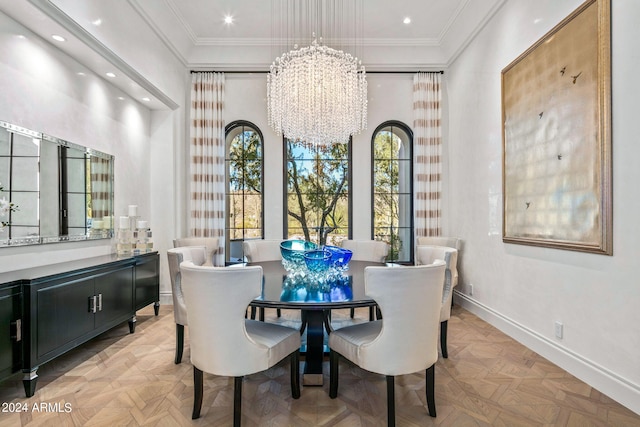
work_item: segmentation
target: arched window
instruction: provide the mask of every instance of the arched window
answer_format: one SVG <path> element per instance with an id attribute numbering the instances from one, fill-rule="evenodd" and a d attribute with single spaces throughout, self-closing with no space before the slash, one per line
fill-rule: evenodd
<path id="1" fill-rule="evenodd" d="M 411 262 L 413 258 L 413 236 L 412 217 L 413 207 L 412 174 L 413 169 L 412 158 L 412 152 L 413 134 L 409 127 L 400 122 L 390 121 L 382 124 L 373 132 L 372 143 L 372 239 L 386 241 L 391 246 L 387 260 L 391 262 Z"/>
<path id="2" fill-rule="evenodd" d="M 285 196 L 284 202 L 285 222 L 284 229 L 286 238 L 298 238 L 313 241 L 320 244 L 336 245 L 342 240 L 350 238 L 351 232 L 351 142 L 346 143 L 338 143 L 326 146 L 314 146 L 299 142 L 284 140 L 284 158 L 285 172 L 284 176 Z"/>
<path id="3" fill-rule="evenodd" d="M 253 124 L 247 121 L 234 121 L 225 127 L 226 143 L 225 163 L 226 169 L 226 240 L 225 245 L 226 261 L 231 263 L 243 261 L 242 241 L 249 239 L 263 239 L 263 136 L 259 129 Z"/>

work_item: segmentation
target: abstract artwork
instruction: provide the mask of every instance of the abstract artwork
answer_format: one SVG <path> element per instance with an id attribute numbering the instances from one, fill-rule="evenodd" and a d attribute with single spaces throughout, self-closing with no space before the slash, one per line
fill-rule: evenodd
<path id="1" fill-rule="evenodd" d="M 588 0 L 509 65 L 502 72 L 503 156 L 503 242 L 540 246 L 612 255 L 611 124 L 610 53 L 610 0 Z"/>

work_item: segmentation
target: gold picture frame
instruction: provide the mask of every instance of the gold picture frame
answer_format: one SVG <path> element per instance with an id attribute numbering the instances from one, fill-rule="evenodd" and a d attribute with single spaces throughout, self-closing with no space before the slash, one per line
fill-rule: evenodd
<path id="1" fill-rule="evenodd" d="M 588 0 L 506 67 L 502 71 L 503 201 L 503 242 L 612 255 L 611 72 L 610 0 Z"/>

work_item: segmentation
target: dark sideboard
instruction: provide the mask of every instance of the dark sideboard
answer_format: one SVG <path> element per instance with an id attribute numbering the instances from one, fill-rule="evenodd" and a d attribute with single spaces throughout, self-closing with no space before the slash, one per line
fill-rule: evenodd
<path id="1" fill-rule="evenodd" d="M 0 274 L 0 382 L 22 369 L 26 396 L 31 397 L 35 392 L 38 367 L 127 320 L 131 334 L 135 331 L 136 311 L 150 304 L 154 304 L 155 314 L 158 315 L 159 303 L 159 256 L 157 252 L 124 258 L 111 255 L 85 259 Z"/>

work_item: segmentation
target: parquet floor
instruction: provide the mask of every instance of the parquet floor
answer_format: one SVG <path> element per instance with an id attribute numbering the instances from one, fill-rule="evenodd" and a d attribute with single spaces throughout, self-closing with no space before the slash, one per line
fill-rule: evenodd
<path id="1" fill-rule="evenodd" d="M 31 399 L 25 398 L 19 374 L 0 384 L 0 411 L 19 404 L 28 406 L 26 412 L 0 412 L 0 427 L 11 426 L 230 426 L 232 422 L 232 380 L 205 374 L 204 400 L 201 419 L 192 422 L 193 382 L 187 343 L 182 364 L 173 364 L 175 332 L 171 306 L 162 306 L 157 318 L 149 307 L 139 313 L 136 333 L 130 335 L 126 323 L 40 368 L 37 392 Z M 449 323 L 449 359 L 439 359 L 436 365 L 436 401 L 438 416 L 434 419 L 427 415 L 424 387 L 424 373 L 403 376 L 396 379 L 397 426 L 577 426 L 640 426 L 640 417 L 513 340 L 457 305 Z M 361 370 L 345 362 L 341 364 L 339 398 L 331 401 L 328 396 L 328 374 L 323 387 L 305 387 L 299 400 L 290 399 L 289 370 L 286 364 L 245 378 L 243 393 L 243 426 L 333 426 L 337 427 L 382 426 L 386 425 L 386 391 L 384 378 Z M 343 313 L 334 313 L 334 322 L 345 320 Z M 357 314 L 363 318 L 368 314 L 363 310 Z"/>

